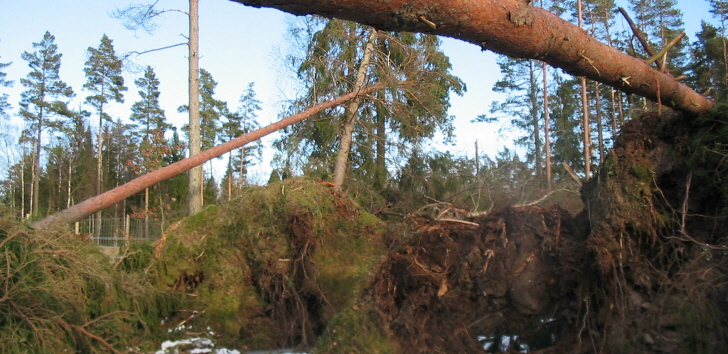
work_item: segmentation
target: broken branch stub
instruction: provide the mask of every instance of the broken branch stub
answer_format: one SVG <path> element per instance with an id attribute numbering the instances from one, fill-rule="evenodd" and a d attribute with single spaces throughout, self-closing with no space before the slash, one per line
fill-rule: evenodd
<path id="1" fill-rule="evenodd" d="M 699 114 L 707 112 L 713 105 L 713 101 L 699 94 L 670 75 L 653 69 L 641 59 L 629 56 L 598 41 L 576 26 L 543 9 L 520 0 L 289 0 L 232 0 L 249 6 L 274 8 L 297 15 L 314 14 L 358 22 L 381 30 L 421 32 L 460 39 L 501 54 L 519 58 L 538 59 L 576 76 L 583 76 L 626 92 L 639 95 L 686 113 Z"/>

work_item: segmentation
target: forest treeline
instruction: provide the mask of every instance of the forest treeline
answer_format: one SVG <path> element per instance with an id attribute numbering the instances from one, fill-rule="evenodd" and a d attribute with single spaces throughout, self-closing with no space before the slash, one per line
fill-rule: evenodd
<path id="1" fill-rule="evenodd" d="M 462 156 L 429 148 L 437 136 L 453 142 L 453 116 L 449 115 L 450 95 L 467 91 L 463 81 L 451 73 L 451 64 L 437 37 L 423 34 L 385 32 L 347 21 L 304 16 L 290 22 L 287 39 L 290 48 L 281 64 L 297 79 L 297 97 L 282 106 L 281 117 L 365 87 L 382 84 L 381 88 L 339 107 L 331 108 L 284 130 L 272 146 L 275 153 L 270 181 L 304 174 L 345 187 L 375 211 L 406 211 L 434 201 L 448 201 L 476 211 L 535 200 L 552 191 L 574 185 L 574 176 L 587 179 L 604 159 L 622 123 L 647 110 L 659 109 L 655 103 L 579 77 L 573 77 L 536 60 L 515 59 L 501 56 L 498 61 L 502 77 L 492 88 L 506 97 L 474 120 L 480 122 L 506 121 L 521 133 L 515 142 L 524 149 L 524 156 L 506 148 L 494 156 Z M 5 135 L 12 147 L 5 156 L 9 167 L 2 178 L 0 199 L 22 218 L 38 219 L 127 182 L 140 175 L 183 159 L 187 153 L 187 127 L 175 127 L 166 121 L 165 108 L 186 112 L 188 107 L 160 107 L 160 81 L 150 65 L 130 84 L 122 76 L 126 59 L 115 52 L 112 39 L 103 34 L 99 44 L 88 48 L 84 72 L 87 82 L 80 88 L 69 87 L 59 75 L 62 56 L 48 31 L 22 58 L 30 68 L 26 78 L 9 78 L 2 70 L 11 63 L 0 63 L 0 87 L 7 87 L 17 80 L 24 90 L 20 102 L 10 102 L 7 94 L 0 95 L 0 112 L 5 120 L 11 115 L 21 117 L 25 123 L 18 136 Z M 683 20 L 674 0 L 629 0 L 628 10 L 638 32 L 616 26 L 622 16 L 615 0 L 538 1 L 534 3 L 576 24 L 601 41 L 635 57 L 648 58 L 665 47 L 671 48 L 655 60 L 655 66 L 717 101 L 725 100 L 728 69 L 728 51 L 725 32 L 728 15 L 728 1 L 709 0 L 713 21 L 704 21 L 699 32 L 668 46 L 683 30 Z M 204 68 L 200 72 L 200 137 L 203 150 L 258 128 L 258 113 L 261 108 L 252 82 L 234 105 L 216 98 L 217 81 Z M 102 212 L 107 217 L 131 216 L 166 221 L 184 216 L 188 196 L 186 175 L 179 175 Z M 249 184 L 248 167 L 259 162 L 263 146 L 258 142 L 224 156 L 225 171 L 214 173 L 212 164 L 205 166 L 203 196 L 205 206 L 236 197 Z M 108 113 L 109 105 L 124 101 L 124 92 L 138 90 L 140 99 L 133 103 L 127 116 L 113 117 Z M 72 97 L 83 97 L 83 105 L 70 107 Z"/>

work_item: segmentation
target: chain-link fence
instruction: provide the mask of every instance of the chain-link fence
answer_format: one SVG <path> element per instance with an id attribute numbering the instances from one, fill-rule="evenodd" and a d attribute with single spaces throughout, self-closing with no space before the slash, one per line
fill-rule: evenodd
<path id="1" fill-rule="evenodd" d="M 85 234 L 92 238 L 97 245 L 115 247 L 122 246 L 127 242 L 156 240 L 160 238 L 166 225 L 157 221 L 141 219 L 137 219 L 128 217 L 124 218 L 102 218 L 100 228 L 97 233 L 96 222 L 94 216 L 80 221 L 73 226 L 76 234 Z"/>

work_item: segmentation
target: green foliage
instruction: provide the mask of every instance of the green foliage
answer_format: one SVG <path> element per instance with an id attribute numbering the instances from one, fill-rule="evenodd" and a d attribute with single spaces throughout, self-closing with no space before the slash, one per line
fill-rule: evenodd
<path id="1" fill-rule="evenodd" d="M 4 265 L 0 270 L 0 340 L 3 344 L 2 352 L 13 353 L 57 353 L 62 352 L 105 353 L 118 352 L 130 346 L 145 347 L 162 332 L 158 325 L 160 319 L 168 316 L 178 308 L 179 299 L 170 292 L 155 290 L 141 274 L 118 271 L 112 268 L 108 258 L 102 255 L 93 243 L 81 241 L 64 229 L 33 231 L 3 216 L 0 220 L 0 261 Z"/>
<path id="2" fill-rule="evenodd" d="M 123 103 L 123 91 L 128 90 L 124 85 L 124 80 L 121 74 L 122 70 L 122 61 L 116 55 L 112 41 L 104 33 L 98 48 L 89 47 L 87 50 L 88 59 L 85 64 L 84 72 L 88 81 L 82 86 L 93 94 L 86 98 L 86 102 L 96 110 L 99 116 L 100 122 L 105 120 L 110 122 L 111 118 L 104 110 L 105 106 L 112 101 Z"/>
<path id="3" fill-rule="evenodd" d="M 720 205 L 721 215 L 728 215 L 728 182 L 724 177 L 728 172 L 728 165 L 724 164 L 728 151 L 728 106 L 723 103 L 717 105 L 710 113 L 695 119 L 691 120 L 694 131 L 689 147 L 690 154 L 689 167 L 692 172 L 692 184 L 702 187 L 691 192 L 690 200 L 708 198 L 715 200 Z"/>
<path id="4" fill-rule="evenodd" d="M 9 94 L 4 93 L 0 95 L 0 118 L 8 118 L 8 114 L 7 111 L 12 107 L 8 101 Z M 1 70 L 9 66 L 12 63 L 0 63 L 0 87 L 11 87 L 14 81 L 6 79 L 7 74 Z"/>
<path id="5" fill-rule="evenodd" d="M 398 160 L 406 159 L 412 149 L 417 148 L 440 132 L 448 139 L 452 137 L 452 117 L 447 115 L 450 93 L 461 94 L 465 89 L 463 82 L 449 72 L 451 68 L 448 58 L 440 50 L 438 37 L 411 33 L 391 33 L 378 31 L 366 76 L 365 85 L 386 84 L 384 89 L 374 92 L 360 102 L 349 158 L 352 178 L 382 188 L 387 184 L 387 168 Z M 286 59 L 291 71 L 302 81 L 299 97 L 290 105 L 285 114 L 292 114 L 313 105 L 345 94 L 353 90 L 359 66 L 362 61 L 370 31 L 365 27 L 352 22 L 311 17 L 291 26 L 289 30 L 293 51 Z M 331 173 L 347 111 L 339 106 L 322 112 L 305 121 L 284 130 L 284 135 L 273 145 L 279 150 L 275 163 L 281 168 L 291 168 L 294 172 L 325 177 Z"/>

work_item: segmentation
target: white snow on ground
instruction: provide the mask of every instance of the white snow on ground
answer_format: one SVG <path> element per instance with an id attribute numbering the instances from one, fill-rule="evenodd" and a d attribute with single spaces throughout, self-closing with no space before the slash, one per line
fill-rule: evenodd
<path id="1" fill-rule="evenodd" d="M 154 354 L 240 354 L 307 354 L 305 353 L 299 353 L 295 352 L 291 349 L 265 350 L 259 350 L 243 352 L 234 349 L 220 348 L 214 348 L 215 344 L 214 341 L 208 338 L 188 338 L 183 340 L 171 341 L 166 341 L 161 344 L 161 349 Z"/>

